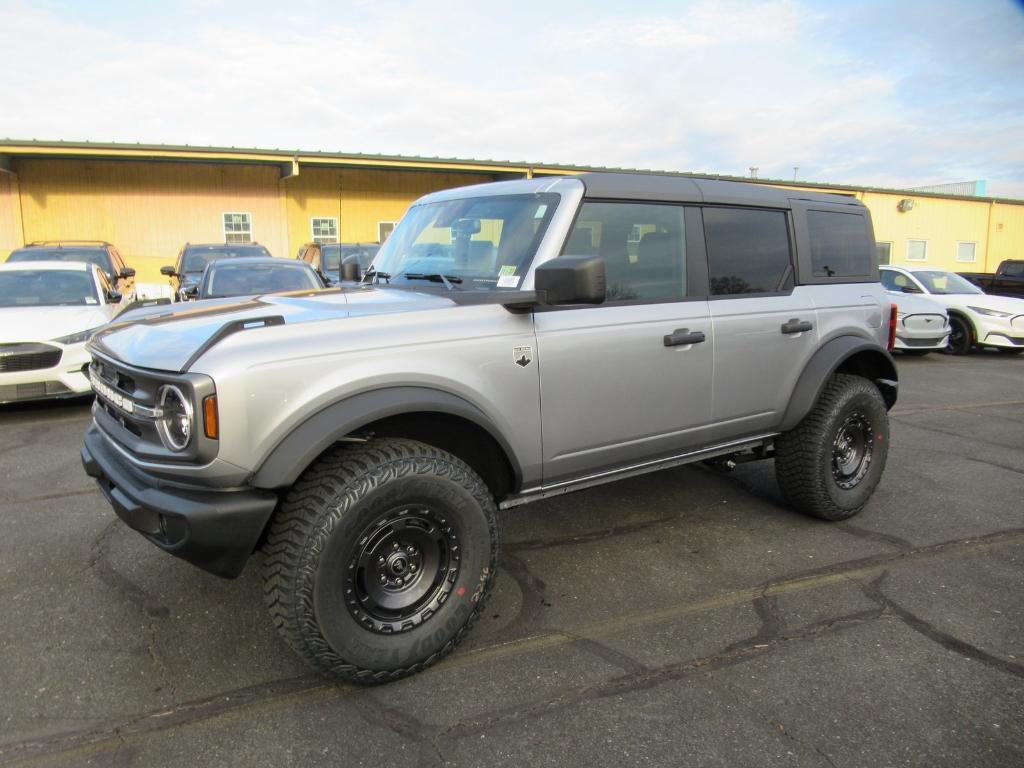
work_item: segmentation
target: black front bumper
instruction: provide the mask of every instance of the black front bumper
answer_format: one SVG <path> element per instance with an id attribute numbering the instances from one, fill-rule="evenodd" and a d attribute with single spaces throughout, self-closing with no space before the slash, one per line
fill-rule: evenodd
<path id="1" fill-rule="evenodd" d="M 94 423 L 88 429 L 81 452 L 83 467 L 88 475 L 96 479 L 98 486 L 117 514 L 128 526 L 137 531 L 158 547 L 203 569 L 224 578 L 237 578 L 254 549 L 278 501 L 275 493 L 257 490 L 214 491 L 178 488 L 125 465 L 105 436 Z"/>

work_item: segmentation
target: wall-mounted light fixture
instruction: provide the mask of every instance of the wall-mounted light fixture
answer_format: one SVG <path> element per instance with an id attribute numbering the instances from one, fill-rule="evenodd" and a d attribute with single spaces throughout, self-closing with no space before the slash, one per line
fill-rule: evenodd
<path id="1" fill-rule="evenodd" d="M 905 198 L 900 200 L 897 206 L 897 210 L 901 212 L 906 212 L 912 210 L 914 206 L 914 199 Z"/>

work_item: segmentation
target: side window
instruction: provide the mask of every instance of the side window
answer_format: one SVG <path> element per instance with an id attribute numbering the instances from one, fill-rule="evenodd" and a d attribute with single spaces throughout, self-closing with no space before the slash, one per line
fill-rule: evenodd
<path id="1" fill-rule="evenodd" d="M 880 281 L 887 290 L 898 291 L 901 289 L 897 284 L 897 279 L 903 276 L 888 270 L 882 270 L 880 273 Z"/>
<path id="2" fill-rule="evenodd" d="M 811 254 L 812 274 L 819 277 L 867 276 L 871 271 L 871 253 L 864 216 L 837 212 L 808 210 L 806 214 Z"/>
<path id="3" fill-rule="evenodd" d="M 703 212 L 709 267 L 709 282 L 711 295 L 734 295 L 779 292 L 792 284 L 789 229 L 785 212 L 753 209 L 724 208 L 705 208 Z"/>
<path id="4" fill-rule="evenodd" d="M 681 301 L 686 294 L 684 209 L 676 205 L 585 202 L 563 250 L 566 255 L 599 255 L 604 259 L 606 271 L 607 301 Z"/>

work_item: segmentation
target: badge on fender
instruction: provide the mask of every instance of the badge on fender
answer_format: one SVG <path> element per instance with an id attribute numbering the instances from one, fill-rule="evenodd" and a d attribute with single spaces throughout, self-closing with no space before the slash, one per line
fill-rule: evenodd
<path id="1" fill-rule="evenodd" d="M 516 346 L 513 350 L 513 354 L 514 362 L 521 367 L 526 367 L 531 363 L 533 358 L 531 346 Z"/>

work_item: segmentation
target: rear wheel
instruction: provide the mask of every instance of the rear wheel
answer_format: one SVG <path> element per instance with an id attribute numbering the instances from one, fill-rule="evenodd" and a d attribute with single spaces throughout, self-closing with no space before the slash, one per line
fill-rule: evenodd
<path id="1" fill-rule="evenodd" d="M 492 586 L 500 540 L 496 506 L 484 483 L 462 460 L 431 446 L 410 440 L 380 439 L 358 447 L 346 446 L 329 451 L 298 480 L 272 522 L 265 548 L 264 591 L 272 619 L 288 643 L 311 667 L 331 677 L 365 683 L 387 682 L 422 670 L 451 652 L 475 623 Z"/>
<path id="2" fill-rule="evenodd" d="M 948 344 L 948 352 L 954 355 L 964 355 L 971 351 L 973 344 L 973 330 L 969 322 L 965 319 L 958 316 L 950 316 L 950 325 L 951 331 Z"/>
<path id="3" fill-rule="evenodd" d="M 791 506 L 802 513 L 832 521 L 845 519 L 857 514 L 867 502 L 879 482 L 886 462 L 889 439 L 889 424 L 884 401 L 878 389 L 868 380 L 858 376 L 837 374 L 827 383 L 814 407 L 798 426 L 775 440 L 776 477 L 783 495 Z"/>

